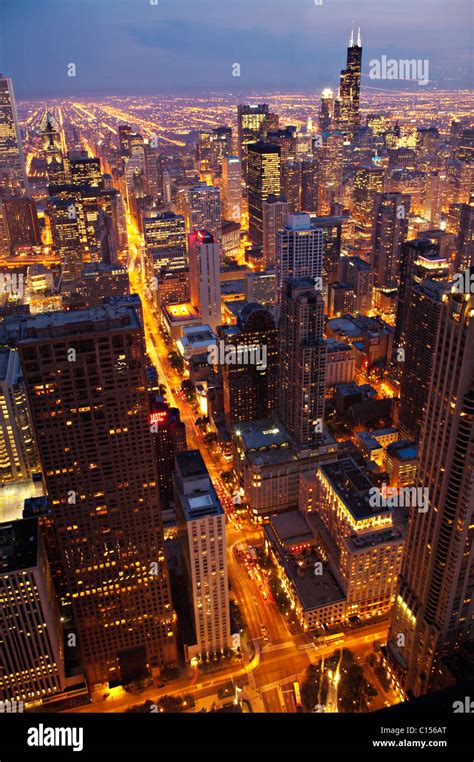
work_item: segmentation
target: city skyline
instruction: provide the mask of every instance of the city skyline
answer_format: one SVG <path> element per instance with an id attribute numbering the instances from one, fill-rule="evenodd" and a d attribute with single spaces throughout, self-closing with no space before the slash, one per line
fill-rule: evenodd
<path id="1" fill-rule="evenodd" d="M 313 714 L 314 748 L 327 744 L 324 714 L 338 715 L 327 742 L 352 742 L 352 719 L 362 719 L 355 745 L 384 746 L 383 734 L 397 731 L 396 746 L 456 746 L 461 740 L 449 715 L 474 710 L 474 451 L 474 125 L 470 90 L 461 86 L 469 12 L 463 0 L 456 14 L 434 0 L 383 7 L 372 1 L 299 0 L 233 4 L 228 0 L 136 0 L 24 3 L 21 9 L 6 0 L 0 84 L 0 712 L 41 719 L 41 733 L 27 745 L 44 745 L 44 721 L 83 726 L 121 714 L 131 737 L 136 714 L 182 714 L 184 730 L 192 713 L 251 714 L 260 734 L 269 713 L 298 747 L 290 715 Z M 171 719 L 162 718 L 160 741 L 174 740 Z M 441 722 L 427 722 L 425 712 L 435 709 Z M 77 743 L 90 751 L 89 732 Z M 206 721 L 193 718 L 206 737 Z"/>

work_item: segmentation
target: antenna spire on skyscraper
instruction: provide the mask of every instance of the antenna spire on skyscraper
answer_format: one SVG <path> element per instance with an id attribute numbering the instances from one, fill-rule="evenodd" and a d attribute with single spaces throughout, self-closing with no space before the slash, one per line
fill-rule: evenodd
<path id="1" fill-rule="evenodd" d="M 353 47 L 354 45 L 354 30 L 352 25 L 351 32 L 349 43 L 349 47 Z"/>
<path id="2" fill-rule="evenodd" d="M 360 27 L 358 27 L 357 44 L 358 47 L 362 47 L 361 42 L 361 34 Z"/>

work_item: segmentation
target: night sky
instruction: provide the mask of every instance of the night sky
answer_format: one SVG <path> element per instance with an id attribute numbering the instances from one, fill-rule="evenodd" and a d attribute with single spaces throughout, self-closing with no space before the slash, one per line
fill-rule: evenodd
<path id="1" fill-rule="evenodd" d="M 470 86 L 470 54 L 472 43 L 472 21 L 471 0 L 324 0 L 320 6 L 312 0 L 158 0 L 158 5 L 151 5 L 149 0 L 0 0 L 0 72 L 13 77 L 17 96 L 115 94 L 223 90 L 306 90 L 337 85 L 338 74 L 345 61 L 345 52 L 352 23 L 361 26 L 364 51 L 363 84 L 374 84 L 368 79 L 369 61 L 382 55 L 397 58 L 429 59 L 431 79 L 442 89 Z M 76 63 L 77 77 L 67 78 L 67 63 Z M 232 63 L 241 65 L 241 78 L 232 77 Z"/>

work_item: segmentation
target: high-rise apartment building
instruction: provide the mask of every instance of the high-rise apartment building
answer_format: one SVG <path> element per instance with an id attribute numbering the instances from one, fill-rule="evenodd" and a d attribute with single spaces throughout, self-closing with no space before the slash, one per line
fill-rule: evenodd
<path id="1" fill-rule="evenodd" d="M 276 231 L 276 264 L 277 286 L 277 300 L 279 301 L 286 279 L 291 278 L 307 277 L 320 280 L 322 276 L 323 256 L 323 229 L 313 226 L 310 215 L 304 213 L 290 214 L 287 223 L 283 229 Z"/>
<path id="2" fill-rule="evenodd" d="M 80 646 L 89 683 L 105 682 L 129 675 L 132 668 L 141 671 L 175 661 L 173 618 L 166 562 L 164 558 L 155 448 L 149 422 L 149 400 L 146 379 L 143 332 L 133 307 L 108 305 L 89 310 L 41 314 L 23 322 L 19 346 L 28 398 L 48 496 L 52 505 L 66 588 L 69 594 Z"/>
<path id="3" fill-rule="evenodd" d="M 263 246 L 263 204 L 271 195 L 280 195 L 280 150 L 278 146 L 263 142 L 249 145 L 247 150 L 248 170 L 247 178 L 248 190 L 249 234 L 250 239 L 253 244 L 259 246 Z"/>
<path id="4" fill-rule="evenodd" d="M 35 202 L 31 199 L 26 197 L 20 197 L 18 198 L 5 198 L 0 201 L 3 210 L 2 214 L 10 253 L 14 253 L 16 247 L 26 246 L 32 247 L 41 245 L 41 236 Z"/>
<path id="5" fill-rule="evenodd" d="M 280 376 L 278 414 L 298 449 L 303 449 L 315 446 L 321 441 L 325 402 L 326 346 L 323 338 L 324 303 L 321 291 L 315 289 L 315 280 L 310 277 L 293 277 L 284 281 L 282 290 L 280 324 Z"/>
<path id="6" fill-rule="evenodd" d="M 262 206 L 263 218 L 263 263 L 264 269 L 274 268 L 276 260 L 276 235 L 277 231 L 282 229 L 286 226 L 290 209 L 290 206 L 285 197 L 272 195 L 264 201 Z"/>
<path id="7" fill-rule="evenodd" d="M 378 194 L 382 193 L 383 185 L 384 170 L 374 165 L 365 165 L 356 169 L 354 181 L 354 203 L 352 216 L 355 221 L 357 231 L 362 238 L 371 244 L 373 240 L 373 233 L 376 216 L 376 206 Z"/>
<path id="8" fill-rule="evenodd" d="M 221 209 L 220 193 L 219 188 L 203 183 L 187 189 L 185 196 L 185 213 L 187 230 L 190 232 L 195 228 L 206 229 L 214 238 L 218 242 L 220 242 L 222 232 Z"/>
<path id="9" fill-rule="evenodd" d="M 180 540 L 185 569 L 190 607 L 192 614 L 193 635 L 185 646 L 186 660 L 223 652 L 232 646 L 230 619 L 226 548 L 225 515 L 199 450 L 192 450 L 177 454 L 174 476 L 174 491 L 178 522 L 178 536 Z"/>
<path id="10" fill-rule="evenodd" d="M 474 294 L 453 292 L 444 296 L 434 337 L 435 347 L 427 401 L 420 441 L 417 486 L 428 491 L 428 510 L 411 509 L 404 557 L 388 640 L 388 656 L 390 668 L 404 694 L 417 696 L 426 693 L 436 681 L 437 664 L 444 655 L 453 653 L 472 636 L 474 563 L 472 554 L 474 499 Z"/>
<path id="11" fill-rule="evenodd" d="M 220 256 L 220 246 L 209 232 L 203 229 L 196 229 L 188 235 L 188 244 L 190 287 L 191 301 L 195 308 L 199 310 L 200 316 L 203 323 L 211 326 L 213 332 L 222 321 L 221 314 Z"/>
<path id="12" fill-rule="evenodd" d="M 168 212 L 156 212 L 152 210 L 146 212 L 143 217 L 143 231 L 146 249 L 152 261 L 154 271 L 158 271 L 164 268 L 171 270 L 182 269 L 187 265 L 186 248 L 186 229 L 184 216 Z"/>

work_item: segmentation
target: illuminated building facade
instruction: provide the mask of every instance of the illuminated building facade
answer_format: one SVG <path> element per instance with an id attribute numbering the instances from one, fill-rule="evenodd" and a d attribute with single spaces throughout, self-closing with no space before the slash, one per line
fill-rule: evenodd
<path id="1" fill-rule="evenodd" d="M 201 182 L 200 184 L 188 189 L 185 194 L 185 206 L 186 228 L 190 233 L 195 228 L 205 229 L 213 236 L 216 242 L 220 242 L 222 230 L 220 193 L 219 188 Z"/>
<path id="2" fill-rule="evenodd" d="M 199 656 L 222 652 L 232 647 L 230 619 L 226 546 L 225 515 L 201 455 L 197 449 L 177 454 L 174 476 L 174 491 L 178 522 L 178 531 L 186 572 L 187 588 L 193 615 L 193 642 L 185 643 L 185 656 L 187 661 Z"/>
<path id="3" fill-rule="evenodd" d="M 24 323 L 19 346 L 30 408 L 48 495 L 52 504 L 62 564 L 89 684 L 118 679 L 126 672 L 131 660 L 147 670 L 175 661 L 173 619 L 166 562 L 164 558 L 155 450 L 149 426 L 149 401 L 145 368 L 143 332 L 134 309 L 130 307 L 105 306 L 85 311 L 59 312 L 34 317 Z"/>
<path id="4" fill-rule="evenodd" d="M 400 250 L 402 243 L 408 238 L 408 219 L 410 208 L 410 198 L 407 194 L 389 193 L 382 193 L 376 197 L 375 208 L 373 254 L 373 265 L 378 286 L 395 286 L 399 280 L 400 268 Z"/>
<path id="5" fill-rule="evenodd" d="M 37 519 L 31 518 L 0 524 L 0 701 L 39 702 L 63 691 L 65 686 L 63 630 L 47 557 Z"/>
<path id="6" fill-rule="evenodd" d="M 186 230 L 184 217 L 170 212 L 146 212 L 143 218 L 143 231 L 147 252 L 153 263 L 153 271 L 157 274 L 163 267 L 170 271 L 183 268 L 187 265 L 186 248 Z"/>
<path id="7" fill-rule="evenodd" d="M 31 478 L 32 474 L 39 471 L 39 460 L 35 442 L 33 436 L 18 352 L 9 348 L 0 348 L 0 483 Z"/>
<path id="8" fill-rule="evenodd" d="M 191 301 L 194 307 L 199 310 L 201 321 L 211 326 L 214 332 L 218 325 L 222 322 L 221 313 L 220 255 L 220 246 L 209 232 L 203 229 L 196 229 L 188 235 L 188 247 Z"/>
<path id="9" fill-rule="evenodd" d="M 285 279 L 283 287 L 280 322 L 280 378 L 278 414 L 299 450 L 316 446 L 322 439 L 322 424 L 324 415 L 326 374 L 326 345 L 323 340 L 323 319 L 324 305 L 321 291 L 315 290 L 314 279 L 307 277 Z"/>
<path id="10" fill-rule="evenodd" d="M 248 146 L 247 152 L 248 166 L 248 175 L 247 180 L 248 190 L 249 236 L 252 243 L 259 246 L 263 246 L 263 204 L 271 195 L 280 195 L 280 147 L 267 143 L 256 143 Z"/>
<path id="11" fill-rule="evenodd" d="M 0 76 L 0 188 L 6 189 L 15 195 L 27 195 L 29 191 L 16 106 L 11 78 Z"/>
<path id="12" fill-rule="evenodd" d="M 370 244 L 372 243 L 373 231 L 376 218 L 376 208 L 378 194 L 382 193 L 383 185 L 384 170 L 374 165 L 367 165 L 356 168 L 354 183 L 354 193 L 353 195 L 354 203 L 352 215 L 355 221 L 357 231 L 361 238 Z"/>
<path id="13" fill-rule="evenodd" d="M 390 671 L 403 693 L 417 696 L 426 693 L 436 682 L 437 664 L 443 655 L 455 653 L 465 641 L 472 637 L 473 601 L 473 560 L 472 556 L 474 497 L 474 294 L 450 293 L 443 298 L 436 335 L 433 363 L 425 412 L 422 424 L 417 485 L 428 490 L 429 502 L 426 511 L 413 510 L 410 515 L 404 560 L 398 583 L 397 596 L 389 632 L 387 653 Z"/>
<path id="14" fill-rule="evenodd" d="M 290 210 L 290 206 L 285 197 L 280 196 L 270 195 L 267 199 L 263 201 L 262 209 L 263 221 L 263 263 L 264 269 L 274 268 L 276 260 L 276 235 L 277 231 L 285 227 L 287 223 Z"/>
<path id="15" fill-rule="evenodd" d="M 240 223 L 241 217 L 242 195 L 242 175 L 241 160 L 236 156 L 227 155 L 222 158 L 222 197 L 223 215 L 224 219 Z"/>
<path id="16" fill-rule="evenodd" d="M 347 139 L 353 140 L 360 126 L 360 109 L 359 111 L 361 76 L 362 52 L 361 37 L 359 28 L 357 39 L 357 43 L 354 43 L 354 36 L 352 31 L 347 52 L 347 58 L 346 69 L 341 71 L 339 92 L 340 100 L 340 107 L 339 124 Z"/>
<path id="17" fill-rule="evenodd" d="M 289 278 L 309 277 L 315 279 L 322 279 L 323 257 L 323 230 L 313 225 L 310 215 L 303 213 L 289 214 L 287 223 L 284 227 L 276 232 L 276 264 L 277 286 L 277 298 L 279 302 L 285 281 Z"/>

